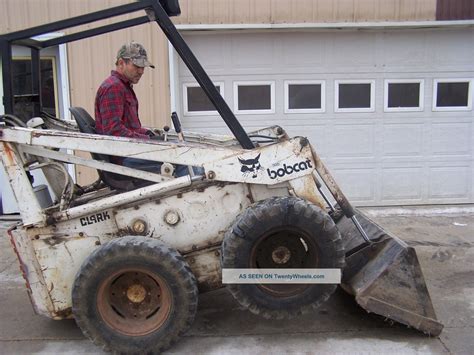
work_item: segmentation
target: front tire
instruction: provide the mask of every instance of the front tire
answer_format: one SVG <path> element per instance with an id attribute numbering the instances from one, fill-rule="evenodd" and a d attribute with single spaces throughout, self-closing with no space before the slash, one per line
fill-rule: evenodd
<path id="1" fill-rule="evenodd" d="M 287 269 L 328 268 L 344 268 L 344 250 L 341 238 L 336 226 L 327 213 L 318 207 L 296 197 L 275 197 L 256 203 L 242 213 L 225 235 L 222 247 L 222 268 L 238 269 L 255 268 L 262 269 L 283 268 Z M 254 284 L 229 284 L 228 288 L 237 301 L 252 312 L 268 318 L 282 319 L 294 317 L 311 311 L 327 300 L 337 288 L 337 284 Z"/>
<path id="2" fill-rule="evenodd" d="M 86 336 L 105 350 L 120 353 L 158 353 L 170 347 L 193 323 L 197 308 L 198 292 L 196 280 L 184 258 L 175 250 L 153 239 L 141 237 L 125 237 L 113 240 L 93 252 L 84 262 L 75 280 L 72 293 L 73 314 L 78 325 Z"/>

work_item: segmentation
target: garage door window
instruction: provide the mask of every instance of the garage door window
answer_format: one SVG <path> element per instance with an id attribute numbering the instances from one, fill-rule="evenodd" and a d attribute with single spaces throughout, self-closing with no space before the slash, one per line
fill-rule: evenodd
<path id="1" fill-rule="evenodd" d="M 472 80 L 468 79 L 434 79 L 433 108 L 434 111 L 464 111 L 472 109 L 472 98 L 470 92 L 471 92 Z"/>
<path id="2" fill-rule="evenodd" d="M 275 93 L 275 86 L 274 82 L 234 82 L 234 112 L 241 114 L 259 114 L 274 113 L 275 111 L 274 99 Z"/>
<path id="3" fill-rule="evenodd" d="M 184 111 L 186 115 L 216 115 L 217 113 L 216 109 L 203 90 L 197 83 L 186 83 L 183 87 L 183 91 Z M 215 83 L 215 86 L 222 96 L 224 96 L 223 83 Z"/>
<path id="4" fill-rule="evenodd" d="M 325 112 L 325 81 L 285 81 L 285 113 L 310 113 Z"/>
<path id="5" fill-rule="evenodd" d="M 198 83 L 188 83 L 183 85 L 183 93 L 184 113 L 187 115 L 217 115 L 216 109 L 203 90 Z M 215 83 L 217 89 L 223 97 L 224 95 L 224 83 Z"/>
<path id="6" fill-rule="evenodd" d="M 335 112 L 374 112 L 374 80 L 335 80 Z"/>
<path id="7" fill-rule="evenodd" d="M 414 111 L 423 111 L 423 102 L 424 80 L 404 80 L 406 79 L 396 80 L 391 79 L 385 81 L 384 100 L 384 111 L 387 112 Z"/>

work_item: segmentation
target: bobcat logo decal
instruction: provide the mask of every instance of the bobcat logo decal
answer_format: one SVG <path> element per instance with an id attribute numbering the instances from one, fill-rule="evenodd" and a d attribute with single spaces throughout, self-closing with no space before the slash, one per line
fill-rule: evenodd
<path id="1" fill-rule="evenodd" d="M 263 172 L 263 167 L 260 165 L 259 160 L 261 154 L 257 154 L 259 155 L 252 159 L 244 159 L 238 158 L 238 159 L 242 166 L 241 167 L 241 171 L 245 177 L 246 176 L 252 173 L 252 178 L 256 178 L 258 174 L 262 169 Z"/>

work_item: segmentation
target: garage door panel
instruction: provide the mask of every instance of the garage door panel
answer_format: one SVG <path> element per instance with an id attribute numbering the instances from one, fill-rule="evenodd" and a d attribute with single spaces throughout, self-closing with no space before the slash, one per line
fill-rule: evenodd
<path id="1" fill-rule="evenodd" d="M 396 66 L 404 66 L 409 65 L 424 66 L 429 60 L 429 54 L 427 51 L 426 35 L 422 33 L 417 36 L 407 36 L 406 33 L 389 33 L 384 36 L 383 50 L 381 52 L 385 65 Z"/>
<path id="2" fill-rule="evenodd" d="M 382 152 L 383 156 L 414 156 L 421 157 L 423 150 L 423 124 L 390 124 L 385 126 L 384 124 L 382 136 Z"/>
<path id="3" fill-rule="evenodd" d="M 227 62 L 226 59 L 228 57 L 225 38 L 222 36 L 188 36 L 186 40 L 191 49 L 204 68 L 208 70 L 224 72 L 228 73 L 228 71 L 232 67 L 226 67 L 222 65 Z M 185 64 L 180 59 L 179 64 L 179 69 L 180 75 L 185 76 L 192 77 L 192 75 Z M 212 47 L 212 55 L 209 55 L 209 48 Z"/>
<path id="4" fill-rule="evenodd" d="M 331 134 L 333 139 L 332 142 L 332 157 L 349 157 L 356 158 L 361 157 L 365 158 L 370 157 L 374 157 L 375 153 L 374 146 L 374 126 L 370 125 L 335 125 Z"/>
<path id="5" fill-rule="evenodd" d="M 381 187 L 381 198 L 388 201 L 402 201 L 410 200 L 413 202 L 422 202 L 422 193 L 423 169 L 420 165 L 419 167 L 383 168 L 381 174 L 382 178 Z"/>
<path id="6" fill-rule="evenodd" d="M 372 205 L 376 202 L 375 187 L 377 186 L 376 179 L 377 176 L 375 168 L 353 168 L 349 169 L 345 168 L 335 168 L 331 170 L 336 180 L 340 182 L 340 187 L 348 198 L 354 203 L 359 204 Z"/>
<path id="7" fill-rule="evenodd" d="M 222 120 L 220 116 L 192 116 L 194 117 L 188 119 L 186 123 L 185 129 L 188 130 L 194 130 L 198 128 L 202 130 L 204 130 L 208 127 L 214 127 L 219 128 L 224 132 L 229 129 L 226 127 L 228 126 L 222 125 Z"/>
<path id="8" fill-rule="evenodd" d="M 445 31 L 437 34 L 436 38 L 432 38 L 430 45 L 433 51 L 433 55 L 432 59 L 435 64 L 451 66 L 456 65 L 464 65 L 469 66 L 472 70 L 474 54 L 474 32 L 472 31 L 464 31 Z M 463 43 L 466 45 L 460 46 L 458 43 Z"/>
<path id="9" fill-rule="evenodd" d="M 321 34 L 305 33 L 300 35 L 299 40 L 295 42 L 293 34 L 285 34 L 282 38 L 283 55 L 282 60 L 285 65 L 291 65 L 291 67 L 310 66 L 312 67 L 317 66 L 321 66 L 325 64 L 325 56 L 327 44 L 327 37 Z"/>
<path id="10" fill-rule="evenodd" d="M 471 127 L 471 123 L 434 123 L 432 127 L 431 154 L 436 155 L 464 155 L 471 156 L 471 142 L 472 136 Z"/>
<path id="11" fill-rule="evenodd" d="M 332 44 L 330 56 L 331 65 L 344 66 L 349 66 L 354 67 L 354 65 L 361 66 L 369 66 L 373 67 L 376 63 L 376 33 L 369 34 L 367 33 L 362 36 L 356 33 L 340 33 L 332 36 Z"/>
<path id="12" fill-rule="evenodd" d="M 232 37 L 231 40 L 231 62 L 234 68 L 244 69 L 248 68 L 252 69 L 257 68 L 264 68 L 273 67 L 273 63 L 275 55 L 273 37 L 271 38 L 263 34 L 246 34 Z"/>
<path id="13" fill-rule="evenodd" d="M 471 187 L 471 183 L 470 181 L 473 167 L 465 165 L 466 166 L 434 166 L 429 168 L 429 198 L 438 200 L 443 199 L 466 199 L 470 192 Z"/>

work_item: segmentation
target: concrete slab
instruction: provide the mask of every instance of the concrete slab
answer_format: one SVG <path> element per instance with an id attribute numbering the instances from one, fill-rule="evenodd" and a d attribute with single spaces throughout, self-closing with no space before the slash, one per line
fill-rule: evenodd
<path id="1" fill-rule="evenodd" d="M 474 333 L 474 329 L 471 325 L 471 327 L 446 327 L 443 332 L 440 336 L 440 341 L 442 342 L 446 349 L 449 349 L 450 354 L 465 355 L 473 355 L 474 343 L 473 335 Z"/>
<path id="2" fill-rule="evenodd" d="M 474 214 L 422 216 L 414 215 L 372 217 L 388 231 L 395 234 L 415 247 L 438 318 L 445 324 L 445 330 L 439 338 L 431 338 L 398 324 L 392 324 L 377 316 L 367 313 L 357 305 L 351 297 L 340 290 L 323 306 L 311 314 L 287 321 L 266 320 L 252 314 L 239 306 L 225 288 L 201 296 L 197 318 L 191 330 L 171 349 L 169 353 L 192 353 L 229 354 L 254 353 L 258 354 L 294 352 L 299 353 L 347 353 L 432 354 L 469 354 L 474 347 L 474 248 Z M 73 321 L 53 321 L 33 313 L 17 264 L 6 235 L 2 233 L 0 240 L 0 354 L 24 353 L 47 354 L 56 353 L 73 354 L 102 354 L 101 350 L 85 339 Z M 9 222 L 0 222 L 0 229 L 4 230 Z"/>
<path id="3" fill-rule="evenodd" d="M 295 353 L 318 354 L 362 354 L 383 352 L 385 354 L 443 354 L 450 353 L 438 342 L 421 338 L 417 335 L 407 336 L 404 332 L 388 334 L 380 331 L 372 331 L 369 336 L 363 332 L 343 331 L 324 333 L 294 333 L 255 335 L 224 337 L 185 337 L 181 342 L 171 349 L 170 353 L 187 353 L 226 354 L 274 354 Z M 404 336 L 404 340 L 399 339 Z"/>
<path id="4" fill-rule="evenodd" d="M 86 354 L 95 355 L 106 354 L 106 353 L 97 348 L 94 344 L 87 339 L 80 340 L 70 340 L 66 341 L 48 340 L 35 340 L 13 341 L 1 341 L 1 345 L 0 354 L 8 355 L 13 354 L 19 355 L 22 354 L 42 354 L 46 355 L 59 354 L 69 354 L 73 355 L 78 354 Z"/>

